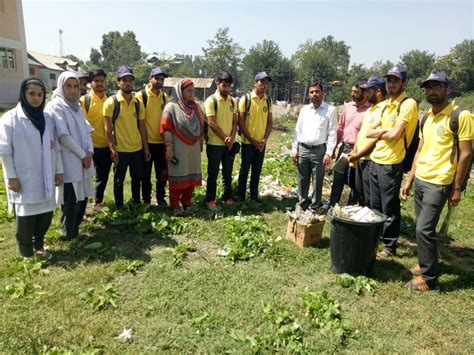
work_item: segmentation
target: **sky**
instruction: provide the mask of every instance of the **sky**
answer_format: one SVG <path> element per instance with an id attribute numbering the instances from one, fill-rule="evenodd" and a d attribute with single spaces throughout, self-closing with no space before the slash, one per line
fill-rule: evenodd
<path id="1" fill-rule="evenodd" d="M 100 0 L 23 0 L 23 9 L 28 50 L 59 55 L 59 29 L 63 29 L 63 42 L 64 54 L 73 54 L 84 60 L 88 60 L 91 47 L 100 48 L 102 35 L 110 31 L 134 31 L 144 53 L 156 53 L 202 55 L 202 47 L 207 47 L 207 40 L 213 38 L 219 28 L 228 26 L 232 39 L 247 50 L 265 39 L 277 42 L 284 55 L 290 57 L 302 43 L 309 39 L 316 40 L 331 34 L 338 41 L 343 41 L 350 46 L 351 64 L 360 63 L 369 66 L 378 60 L 398 62 L 401 55 L 413 49 L 425 50 L 436 55 L 448 54 L 452 47 L 466 39 L 472 39 L 474 32 L 474 1 L 407 0 L 389 1 L 382 0 L 374 1 L 353 0 L 311 1 L 256 0 L 222 1 Z"/>

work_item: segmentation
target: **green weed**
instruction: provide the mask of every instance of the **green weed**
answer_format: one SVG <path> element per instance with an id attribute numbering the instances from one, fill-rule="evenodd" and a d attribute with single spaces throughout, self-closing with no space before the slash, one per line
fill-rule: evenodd
<path id="1" fill-rule="evenodd" d="M 359 276 L 355 277 L 347 274 L 342 274 L 337 276 L 336 280 L 342 287 L 351 289 L 353 291 L 358 295 L 362 295 L 366 292 L 370 294 L 374 293 L 377 286 L 377 282 L 376 281 L 365 276 Z"/>
<path id="2" fill-rule="evenodd" d="M 98 291 L 94 288 L 90 288 L 84 293 L 81 296 L 91 307 L 94 312 L 99 311 L 105 309 L 109 307 L 117 308 L 118 306 L 117 302 L 119 297 L 115 289 L 111 283 L 107 283 L 102 289 L 101 291 Z"/>

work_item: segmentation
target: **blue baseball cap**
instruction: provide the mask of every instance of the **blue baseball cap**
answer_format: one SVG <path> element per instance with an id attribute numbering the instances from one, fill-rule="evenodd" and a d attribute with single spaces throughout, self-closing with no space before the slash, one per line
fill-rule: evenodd
<path id="1" fill-rule="evenodd" d="M 76 77 L 79 79 L 83 78 L 87 79 L 88 82 L 90 80 L 90 78 L 89 74 L 85 72 L 81 69 L 79 68 L 76 72 L 75 70 Z"/>
<path id="2" fill-rule="evenodd" d="M 388 70 L 387 74 L 384 76 L 385 78 L 389 76 L 394 76 L 402 80 L 402 81 L 406 81 L 407 79 L 407 73 L 405 67 L 399 64 L 396 64 L 395 66 Z"/>
<path id="3" fill-rule="evenodd" d="M 255 81 L 258 81 L 266 78 L 269 80 L 267 81 L 272 81 L 272 78 L 264 71 L 257 73 L 257 75 L 255 77 Z"/>
<path id="4" fill-rule="evenodd" d="M 365 89 L 373 87 L 385 87 L 386 82 L 385 81 L 381 76 L 376 75 L 372 75 L 365 84 L 360 85 L 360 88 Z"/>
<path id="5" fill-rule="evenodd" d="M 132 68 L 131 68 L 127 66 L 123 65 L 124 66 L 120 66 L 117 71 L 117 79 L 119 79 L 125 76 L 131 76 L 135 79 Z"/>
<path id="6" fill-rule="evenodd" d="M 449 85 L 449 81 L 447 76 L 445 72 L 435 70 L 430 73 L 429 77 L 420 84 L 421 89 L 422 88 L 426 87 L 426 84 L 430 81 L 434 81 L 443 83 L 447 85 Z"/>
<path id="7" fill-rule="evenodd" d="M 162 70 L 159 66 L 154 68 L 151 71 L 149 76 L 151 77 L 159 75 L 163 75 L 166 79 L 168 76 L 168 75 L 162 71 Z"/>

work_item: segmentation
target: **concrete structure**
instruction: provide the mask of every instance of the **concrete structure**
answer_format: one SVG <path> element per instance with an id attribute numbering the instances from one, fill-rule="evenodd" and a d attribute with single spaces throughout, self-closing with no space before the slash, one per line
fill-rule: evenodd
<path id="1" fill-rule="evenodd" d="M 34 77 L 40 79 L 40 69 L 44 68 L 44 66 L 38 62 L 30 58 L 28 58 L 29 75 L 30 77 Z"/>
<path id="2" fill-rule="evenodd" d="M 53 90 L 57 87 L 57 78 L 59 77 L 60 73 L 66 70 L 71 70 L 78 71 L 78 63 L 67 58 L 59 57 L 36 52 L 30 51 L 28 53 L 28 57 L 41 65 L 39 69 L 39 77 L 45 84 L 49 92 Z"/>
<path id="3" fill-rule="evenodd" d="M 216 88 L 216 84 L 213 78 L 190 78 L 194 83 L 196 98 L 198 100 L 203 101 L 209 96 L 215 92 Z M 183 78 L 173 77 L 165 78 L 163 90 L 170 96 L 175 96 L 174 92 L 174 88 L 177 82 Z"/>
<path id="4" fill-rule="evenodd" d="M 0 0 L 0 107 L 10 107 L 17 103 L 20 84 L 23 79 L 29 76 L 28 60 L 24 25 L 22 4 L 21 0 Z"/>

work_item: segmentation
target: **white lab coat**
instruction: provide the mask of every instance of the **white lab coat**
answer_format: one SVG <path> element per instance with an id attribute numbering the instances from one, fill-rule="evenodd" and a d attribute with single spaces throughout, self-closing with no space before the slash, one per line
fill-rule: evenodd
<path id="1" fill-rule="evenodd" d="M 45 112 L 45 129 L 42 140 L 38 130 L 26 116 L 19 103 L 15 108 L 9 111 L 0 118 L 0 156 L 2 157 L 3 171 L 6 187 L 10 178 L 18 178 L 20 182 L 20 192 L 16 193 L 6 188 L 10 212 L 14 204 L 16 215 L 21 216 L 36 215 L 54 210 L 56 206 L 56 197 L 54 179 L 55 174 L 63 174 L 63 167 L 59 143 L 56 136 L 53 123 L 50 116 Z"/>

